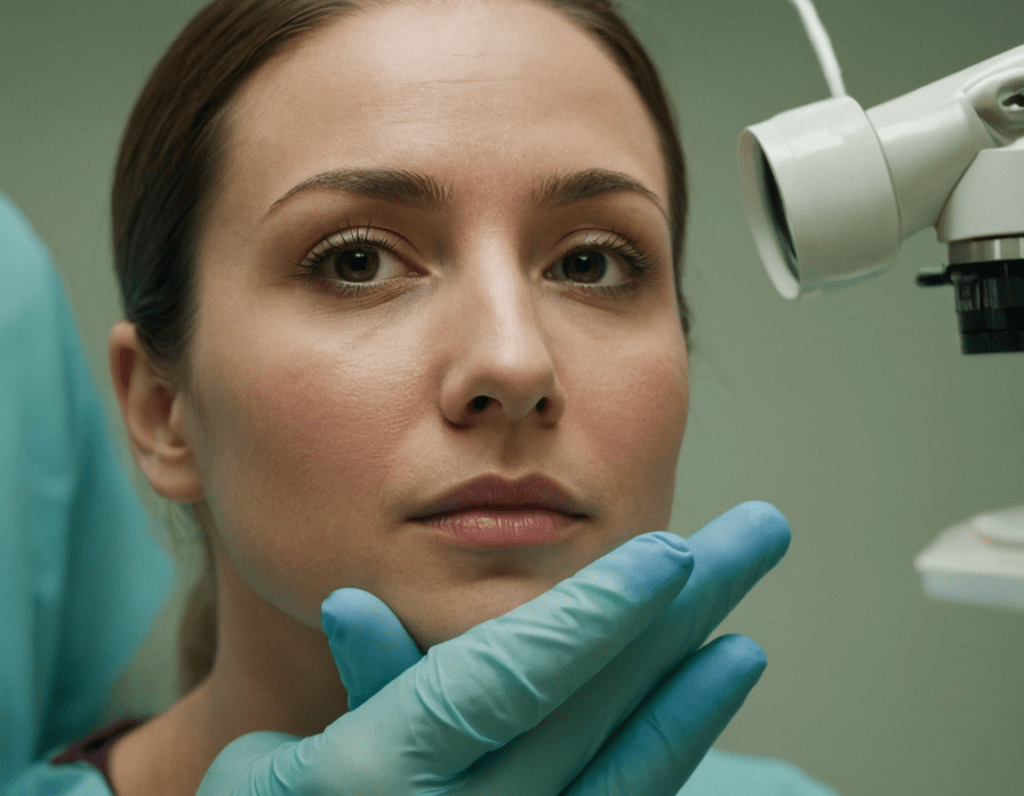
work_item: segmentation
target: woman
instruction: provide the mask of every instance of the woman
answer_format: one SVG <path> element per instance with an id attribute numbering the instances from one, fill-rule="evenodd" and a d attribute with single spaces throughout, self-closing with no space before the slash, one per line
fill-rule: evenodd
<path id="1" fill-rule="evenodd" d="M 166 712 L 118 737 L 110 752 L 110 780 L 117 793 L 193 793 L 213 760 L 233 740 L 257 730 L 316 737 L 345 714 L 348 697 L 320 628 L 320 603 L 337 588 L 352 587 L 377 595 L 423 651 L 532 601 L 582 569 L 618 547 L 669 523 L 676 462 L 687 416 L 687 310 L 679 289 L 685 199 L 682 155 L 658 79 L 638 43 L 603 1 L 513 0 L 418 3 L 227 0 L 205 8 L 174 43 L 148 82 L 126 130 L 113 187 L 115 256 L 127 317 L 110 335 L 111 368 L 134 455 L 157 494 L 191 508 L 208 551 L 208 571 L 197 587 L 184 627 L 184 697 Z M 640 537 L 665 565 L 658 613 L 684 584 L 693 560 L 665 535 Z"/>

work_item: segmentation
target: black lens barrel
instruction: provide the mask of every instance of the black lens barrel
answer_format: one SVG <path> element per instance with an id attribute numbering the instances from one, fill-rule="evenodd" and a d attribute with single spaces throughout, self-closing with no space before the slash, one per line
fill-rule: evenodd
<path id="1" fill-rule="evenodd" d="M 961 338 L 961 350 L 965 354 L 1024 352 L 1024 259 L 950 264 L 942 274 L 920 274 L 916 283 L 922 286 L 953 284 Z"/>

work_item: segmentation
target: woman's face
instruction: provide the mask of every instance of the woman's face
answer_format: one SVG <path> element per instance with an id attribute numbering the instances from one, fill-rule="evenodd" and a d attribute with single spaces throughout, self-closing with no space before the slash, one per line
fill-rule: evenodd
<path id="1" fill-rule="evenodd" d="M 688 402 L 687 357 L 674 296 L 666 177 L 654 125 L 630 82 L 586 34 L 546 6 L 512 0 L 386 6 L 341 19 L 272 59 L 244 86 L 230 112 L 224 168 L 205 227 L 198 259 L 198 308 L 188 400 L 179 402 L 204 491 L 201 508 L 228 560 L 262 599 L 309 626 L 319 627 L 319 604 L 333 589 L 350 586 L 366 589 L 386 601 L 424 648 L 531 599 L 632 536 L 667 527 Z"/>

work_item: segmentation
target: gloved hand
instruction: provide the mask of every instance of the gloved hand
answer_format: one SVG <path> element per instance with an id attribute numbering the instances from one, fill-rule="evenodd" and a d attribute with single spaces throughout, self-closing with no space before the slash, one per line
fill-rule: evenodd
<path id="1" fill-rule="evenodd" d="M 337 665 L 350 696 L 350 710 L 319 735 L 303 739 L 267 731 L 243 736 L 224 749 L 208 771 L 196 796 L 405 796 L 415 794 L 463 794 L 467 796 L 597 796 L 628 793 L 675 795 L 756 683 L 766 663 L 758 645 L 738 635 L 719 638 L 698 651 L 705 638 L 756 582 L 782 557 L 789 543 L 789 528 L 781 513 L 766 503 L 746 503 L 727 512 L 692 537 L 687 544 L 670 533 L 650 533 L 634 538 L 534 600 L 421 654 L 391 611 L 371 594 L 350 588 L 337 591 L 324 602 L 323 619 Z"/>

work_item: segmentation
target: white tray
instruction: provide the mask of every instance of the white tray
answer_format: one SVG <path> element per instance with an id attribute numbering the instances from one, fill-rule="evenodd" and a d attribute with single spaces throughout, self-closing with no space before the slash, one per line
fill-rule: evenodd
<path id="1" fill-rule="evenodd" d="M 946 530 L 927 548 L 915 558 L 915 567 L 921 575 L 925 592 L 936 597 L 970 603 L 1011 608 L 1024 611 L 1024 506 L 976 516 Z"/>

